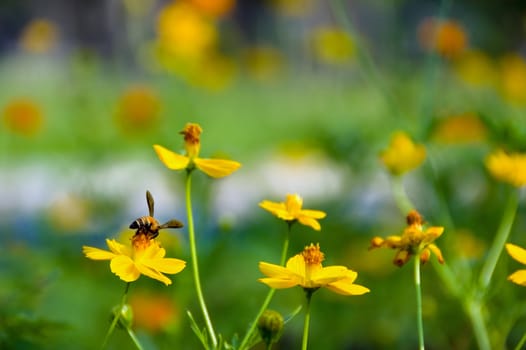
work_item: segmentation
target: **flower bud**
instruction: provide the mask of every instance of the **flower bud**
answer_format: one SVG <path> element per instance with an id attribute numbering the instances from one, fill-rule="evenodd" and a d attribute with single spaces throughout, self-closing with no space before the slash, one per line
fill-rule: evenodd
<path id="1" fill-rule="evenodd" d="M 257 321 L 257 325 L 260 335 L 264 342 L 268 345 L 274 343 L 278 341 L 281 335 L 284 323 L 283 317 L 279 312 L 272 310 L 266 310 Z"/>
<path id="2" fill-rule="evenodd" d="M 111 320 L 112 320 L 118 315 L 119 319 L 117 324 L 120 328 L 125 329 L 131 328 L 131 327 L 133 323 L 133 311 L 130 305 L 126 304 L 124 304 L 121 309 L 121 305 L 118 305 L 113 308 L 112 313 Z M 119 309 L 120 307 L 120 311 L 119 313 Z"/>

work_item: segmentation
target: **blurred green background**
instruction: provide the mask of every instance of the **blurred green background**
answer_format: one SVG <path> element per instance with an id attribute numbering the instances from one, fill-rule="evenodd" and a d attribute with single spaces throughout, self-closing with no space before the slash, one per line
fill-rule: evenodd
<path id="1" fill-rule="evenodd" d="M 526 3 L 519 1 L 435 1 L 207 0 L 21 1 L 3 0 L 0 9 L 0 349 L 98 349 L 107 330 L 111 308 L 118 303 L 126 285 L 110 272 L 107 262 L 88 261 L 81 252 L 82 245 L 105 247 L 104 239 L 132 234 L 127 225 L 148 212 L 143 194 L 150 189 L 156 201 L 156 217 L 162 222 L 174 217 L 185 222 L 183 174 L 165 169 L 151 148 L 156 142 L 176 151 L 184 146 L 179 132 L 188 121 L 202 125 L 202 156 L 227 156 L 244 164 L 240 170 L 227 178 L 215 181 L 197 173 L 193 185 L 196 224 L 203 288 L 216 330 L 229 340 L 237 333 L 241 338 L 269 289 L 259 282 L 258 261 L 278 262 L 286 225 L 257 206 L 264 199 L 281 202 L 289 192 L 304 196 L 304 207 L 326 211 L 321 233 L 295 224 L 291 238 L 290 256 L 312 242 L 319 242 L 329 265 L 345 265 L 359 273 L 357 282 L 370 288 L 372 293 L 359 297 L 343 297 L 322 289 L 313 300 L 310 345 L 312 349 L 409 349 L 417 345 L 412 268 L 393 266 L 394 251 L 368 251 L 370 237 L 401 233 L 405 222 L 392 197 L 389 176 L 377 158 L 395 130 L 404 130 L 428 149 L 426 162 L 403 179 L 409 196 L 430 224 L 445 227 L 445 234 L 436 242 L 457 279 L 467 286 L 475 279 L 500 221 L 510 187 L 493 180 L 484 167 L 484 157 L 495 148 L 526 151 Z M 190 329 L 186 309 L 201 323 L 189 266 L 167 287 L 144 276 L 131 285 L 130 300 L 135 312 L 135 328 L 146 349 L 198 349 L 200 345 Z M 423 267 L 424 325 L 428 349 L 477 349 L 470 324 L 459 303 L 438 278 L 433 263 Z M 505 278 L 519 266 L 503 253 L 483 312 L 494 348 L 513 347 L 526 329 L 524 291 Z M 164 230 L 160 237 L 170 256 L 189 260 L 187 231 Z M 286 315 L 304 302 L 301 288 L 278 291 L 270 306 Z M 275 349 L 299 348 L 304 317 L 301 313 L 290 322 Z M 509 241 L 526 246 L 524 208 L 520 206 Z M 118 330 L 109 342 L 109 349 L 134 348 L 126 334 Z"/>

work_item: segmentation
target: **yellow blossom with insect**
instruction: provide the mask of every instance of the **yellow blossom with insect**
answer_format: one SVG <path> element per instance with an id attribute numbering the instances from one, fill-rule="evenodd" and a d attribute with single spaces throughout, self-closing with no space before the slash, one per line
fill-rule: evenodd
<path id="1" fill-rule="evenodd" d="M 407 263 L 413 255 L 417 255 L 422 263 L 426 263 L 430 258 L 431 253 L 435 254 L 440 264 L 444 264 L 444 260 L 441 251 L 433 242 L 442 235 L 444 228 L 436 226 L 428 228 L 424 230 L 424 222 L 422 216 L 415 210 L 411 210 L 407 216 L 407 226 L 401 235 L 394 235 L 386 238 L 374 237 L 371 241 L 371 245 L 369 249 L 384 247 L 398 250 L 392 263 L 400 267 Z"/>
<path id="2" fill-rule="evenodd" d="M 507 153 L 502 150 L 497 150 L 489 155 L 486 159 L 486 166 L 491 174 L 497 179 L 511 184 L 516 187 L 521 187 L 526 185 L 526 154 L 522 153 Z"/>
<path id="3" fill-rule="evenodd" d="M 426 150 L 424 146 L 419 144 L 415 144 L 411 138 L 404 132 L 399 131 L 393 134 L 388 148 L 380 153 L 380 160 L 393 175 L 401 175 L 417 167 L 425 160 L 426 154 Z"/>
<path id="4" fill-rule="evenodd" d="M 236 161 L 221 159 L 208 159 L 199 157 L 200 147 L 200 136 L 202 129 L 199 124 L 193 123 L 187 123 L 184 129 L 180 132 L 184 137 L 186 154 L 182 155 L 174 152 L 160 145 L 153 145 L 154 149 L 162 163 L 171 170 L 181 170 L 186 169 L 190 171 L 197 168 L 206 174 L 212 177 L 217 178 L 223 177 L 229 175 L 238 169 L 242 165 Z"/>
<path id="5" fill-rule="evenodd" d="M 182 260 L 174 258 L 165 258 L 166 252 L 154 239 L 150 239 L 148 235 L 140 233 L 135 235 L 131 241 L 131 246 L 124 245 L 113 239 L 107 239 L 106 241 L 109 251 L 101 249 L 95 247 L 83 246 L 83 251 L 86 257 L 93 260 L 110 260 L 110 270 L 122 280 L 126 282 L 131 282 L 135 281 L 142 275 L 146 276 L 159 281 L 168 286 L 173 282 L 163 274 L 175 274 L 180 272 L 185 268 L 186 262 Z"/>
<path id="6" fill-rule="evenodd" d="M 274 202 L 266 200 L 259 203 L 260 207 L 270 212 L 279 218 L 290 223 L 297 221 L 303 225 L 309 226 L 318 231 L 322 228 L 321 227 L 318 220 L 326 217 L 326 213 L 322 211 L 309 209 L 302 209 L 303 203 L 303 198 L 297 194 L 287 194 L 286 197 L 285 202 Z"/>
<path id="7" fill-rule="evenodd" d="M 513 259 L 522 264 L 526 265 L 526 249 L 516 245 L 508 243 L 505 247 L 508 253 Z M 519 285 L 526 286 L 526 269 L 522 269 L 515 272 L 508 276 L 508 280 L 514 283 Z"/>
<path id="8" fill-rule="evenodd" d="M 7 129 L 14 133 L 28 137 L 35 136 L 42 128 L 44 120 L 43 113 L 39 105 L 29 98 L 20 97 L 22 98 L 16 98 L 7 103 L 3 110 L 3 121 Z"/>
<path id="9" fill-rule="evenodd" d="M 324 253 L 320 251 L 319 243 L 315 245 L 311 243 L 308 247 L 307 245 L 302 252 L 292 257 L 287 261 L 286 266 L 282 266 L 263 262 L 259 262 L 259 270 L 268 277 L 257 279 L 272 288 L 281 289 L 299 286 L 307 290 L 316 290 L 322 287 L 326 288 L 336 293 L 344 295 L 361 295 L 370 291 L 368 288 L 354 283 L 358 274 L 344 266 L 321 266 L 324 259 Z"/>

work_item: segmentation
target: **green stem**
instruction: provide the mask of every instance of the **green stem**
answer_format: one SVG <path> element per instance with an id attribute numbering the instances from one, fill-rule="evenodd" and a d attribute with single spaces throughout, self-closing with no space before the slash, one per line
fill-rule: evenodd
<path id="1" fill-rule="evenodd" d="M 473 328 L 478 347 L 481 350 L 490 350 L 491 348 L 487 330 L 484 321 L 482 313 L 481 306 L 480 302 L 472 299 L 467 301 L 466 310 Z"/>
<path id="2" fill-rule="evenodd" d="M 407 215 L 414 207 L 412 203 L 408 197 L 403 185 L 403 176 L 392 176 L 392 185 L 393 195 L 396 203 L 399 209 L 403 214 L 403 215 Z"/>
<path id="3" fill-rule="evenodd" d="M 526 332 L 522 337 L 518 344 L 517 345 L 514 349 L 515 350 L 520 350 L 524 347 L 523 346 L 526 342 Z"/>
<path id="4" fill-rule="evenodd" d="M 422 350 L 424 349 L 424 333 L 423 328 L 422 305 L 421 281 L 420 274 L 420 260 L 416 255 L 413 260 L 414 260 L 414 276 L 416 296 L 417 312 L 417 327 L 418 333 L 419 349 Z"/>
<path id="5" fill-rule="evenodd" d="M 514 191 L 509 197 L 508 202 L 494 240 L 487 257 L 482 268 L 479 283 L 479 290 L 483 292 L 487 290 L 501 253 L 508 238 L 515 218 L 519 201 L 519 195 L 518 191 Z"/>
<path id="6" fill-rule="evenodd" d="M 276 290 L 273 288 L 271 288 L 268 293 L 262 305 L 245 336 L 242 341 L 240 347 L 239 345 L 239 350 L 245 349 L 255 330 L 257 322 L 270 303 Z M 281 266 L 284 266 L 286 259 L 289 245 L 291 228 L 293 222 L 288 222 L 288 228 L 285 239 L 283 245 L 280 263 Z"/>
<path id="7" fill-rule="evenodd" d="M 187 171 L 186 184 L 186 206 L 188 222 L 189 241 L 190 245 L 193 275 L 196 291 L 199 303 L 205 320 L 206 326 L 214 348 L 217 348 L 218 343 L 205 302 L 202 291 L 199 274 L 198 261 L 193 216 L 191 198 L 191 170 Z"/>
<path id="8" fill-rule="evenodd" d="M 122 310 L 126 302 L 127 294 L 129 289 L 130 283 L 129 281 L 126 285 L 124 293 L 121 299 L 121 303 L 119 305 L 117 312 L 115 312 L 114 317 L 106 334 L 103 342 L 100 348 L 101 350 L 106 348 L 108 342 L 110 337 L 114 330 L 120 318 Z"/>
<path id="9" fill-rule="evenodd" d="M 310 318 L 310 304 L 312 295 L 315 290 L 309 289 L 305 289 L 307 299 L 306 306 L 306 312 L 305 316 L 303 333 L 302 346 L 302 350 L 307 350 L 309 332 Z"/>
<path id="10" fill-rule="evenodd" d="M 132 340 L 138 350 L 143 350 L 143 348 L 139 341 L 137 337 L 131 328 L 132 327 L 126 327 L 128 334 Z"/>

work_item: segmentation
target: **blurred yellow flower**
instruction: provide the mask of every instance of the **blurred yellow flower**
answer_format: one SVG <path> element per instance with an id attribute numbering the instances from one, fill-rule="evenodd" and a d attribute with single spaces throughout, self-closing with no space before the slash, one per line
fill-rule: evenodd
<path id="1" fill-rule="evenodd" d="M 153 146 L 158 156 L 165 166 L 173 170 L 179 170 L 186 169 L 190 171 L 196 167 L 211 177 L 218 178 L 223 177 L 231 174 L 242 165 L 236 161 L 220 159 L 211 159 L 199 158 L 200 144 L 200 136 L 202 129 L 199 124 L 191 123 L 187 123 L 184 129 L 180 133 L 184 135 L 186 155 L 181 155 L 169 150 L 162 146 L 158 145 Z"/>
<path id="2" fill-rule="evenodd" d="M 43 114 L 40 107 L 30 99 L 26 98 L 17 98 L 12 100 L 4 107 L 3 114 L 3 120 L 7 129 L 14 133 L 26 136 L 34 136 L 41 130 L 43 123 Z"/>
<path id="3" fill-rule="evenodd" d="M 26 25 L 19 40 L 20 45 L 24 51 L 36 54 L 40 54 L 48 52 L 55 46 L 58 39 L 58 28 L 52 21 L 45 19 L 34 19 Z"/>
<path id="4" fill-rule="evenodd" d="M 324 259 L 324 255 L 320 250 L 319 244 L 315 245 L 311 243 L 310 246 L 306 246 L 303 252 L 292 257 L 288 260 L 285 267 L 264 262 L 259 262 L 259 270 L 268 277 L 257 279 L 272 288 L 281 289 L 299 286 L 307 290 L 315 290 L 324 287 L 336 293 L 344 295 L 361 295 L 370 291 L 368 288 L 354 283 L 357 277 L 357 273 L 344 266 L 333 266 L 323 267 L 322 262 Z"/>
<path id="5" fill-rule="evenodd" d="M 128 88 L 120 97 L 118 101 L 115 116 L 116 122 L 122 131 L 134 133 L 141 133 L 152 129 L 158 122 L 161 103 L 155 91 L 151 87 L 140 85 L 136 85 Z"/>
<path id="6" fill-rule="evenodd" d="M 215 47 L 218 35 L 217 30 L 213 22 L 204 17 L 197 9 L 186 2 L 178 1 L 170 2 L 162 9 L 158 18 L 157 26 L 158 38 L 160 46 L 170 55 L 185 60 L 200 60 L 210 52 Z"/>
<path id="7" fill-rule="evenodd" d="M 506 245 L 506 249 L 508 253 L 513 259 L 522 264 L 526 265 L 526 249 L 520 247 L 516 245 L 508 243 Z M 509 276 L 508 275 L 508 279 L 514 283 L 519 285 L 526 286 L 526 269 L 516 271 Z"/>
<path id="8" fill-rule="evenodd" d="M 486 246 L 485 242 L 468 230 L 459 230 L 454 232 L 455 241 L 453 247 L 454 250 L 458 257 L 459 256 L 468 259 L 479 259 L 485 254 L 486 250 Z"/>
<path id="9" fill-rule="evenodd" d="M 122 280 L 126 282 L 132 282 L 138 279 L 141 274 L 161 282 L 168 286 L 173 282 L 162 273 L 171 274 L 177 274 L 185 268 L 186 262 L 175 258 L 165 258 L 166 251 L 153 239 L 149 239 L 147 235 L 138 233 L 132 239 L 132 247 L 126 246 L 114 240 L 107 239 L 106 242 L 110 250 L 108 251 L 93 247 L 83 246 L 83 251 L 86 257 L 93 260 L 110 260 L 110 270 Z"/>
<path id="10" fill-rule="evenodd" d="M 189 82 L 195 85 L 206 89 L 210 91 L 220 91 L 227 87 L 231 82 L 235 76 L 236 72 L 236 66 L 232 59 L 217 53 L 204 58 L 198 65 L 196 65 L 194 70 L 189 72 Z"/>
<path id="11" fill-rule="evenodd" d="M 517 54 L 510 54 L 501 59 L 500 80 L 499 87 L 502 95 L 507 101 L 521 105 L 526 104 L 526 62 L 523 57 Z"/>
<path id="12" fill-rule="evenodd" d="M 345 30 L 335 27 L 320 27 L 315 29 L 312 35 L 312 43 L 315 56 L 322 62 L 330 64 L 341 64 L 348 63 L 353 57 L 355 53 L 355 44 L 351 36 Z"/>
<path id="13" fill-rule="evenodd" d="M 315 230 L 319 231 L 322 228 L 317 220 L 325 218 L 326 214 L 325 212 L 316 210 L 302 209 L 303 199 L 297 194 L 287 194 L 285 202 L 273 202 L 266 200 L 263 201 L 258 205 L 262 208 L 270 212 L 281 219 L 291 223 L 297 221 L 304 225 L 309 226 Z"/>
<path id="14" fill-rule="evenodd" d="M 418 30 L 418 35 L 421 46 L 427 50 L 435 52 L 446 58 L 456 58 L 465 50 L 468 44 L 468 40 L 466 32 L 462 25 L 458 21 L 445 19 L 441 20 L 434 18 L 425 18 L 420 24 Z"/>
<path id="15" fill-rule="evenodd" d="M 389 147 L 380 154 L 380 160 L 393 175 L 401 175 L 419 166 L 425 159 L 427 153 L 424 146 L 413 143 L 412 139 L 404 132 L 399 131 L 393 134 Z"/>
<path id="16" fill-rule="evenodd" d="M 134 313 L 134 326 L 153 333 L 165 330 L 179 320 L 180 313 L 178 307 L 174 303 L 174 298 L 165 296 L 159 293 L 147 292 L 139 292 L 130 296 L 129 303 L 131 306 Z"/>
<path id="17" fill-rule="evenodd" d="M 476 114 L 469 112 L 461 114 L 447 117 L 440 120 L 433 133 L 433 139 L 440 142 L 452 144 L 457 143 L 462 143 L 479 142 L 485 140 L 487 136 L 487 128 Z"/>
<path id="18" fill-rule="evenodd" d="M 232 12 L 236 4 L 236 0 L 212 0 L 214 1 L 206 0 L 186 0 L 191 4 L 200 12 L 204 14 L 213 18 L 217 18 L 225 16 Z"/>
<path id="19" fill-rule="evenodd" d="M 490 86 L 494 84 L 497 75 L 496 68 L 490 57 L 482 51 L 475 50 L 471 50 L 464 53 L 454 61 L 454 71 L 461 80 L 466 83 L 473 86 Z"/>
<path id="20" fill-rule="evenodd" d="M 521 187 L 526 185 L 526 154 L 520 153 L 511 153 L 509 154 L 501 150 L 497 150 L 491 154 L 486 158 L 486 166 L 491 174 L 497 179 L 511 184 L 516 187 Z"/>
<path id="21" fill-rule="evenodd" d="M 432 251 L 437 257 L 440 264 L 445 263 L 441 251 L 433 242 L 442 235 L 444 227 L 429 227 L 424 232 L 423 227 L 424 222 L 421 216 L 416 210 L 411 210 L 407 216 L 407 226 L 401 236 L 392 235 L 385 239 L 378 237 L 372 237 L 370 249 L 385 247 L 398 250 L 393 261 L 394 264 L 401 267 L 410 260 L 412 255 L 418 255 L 422 264 L 428 261 Z"/>
<path id="22" fill-rule="evenodd" d="M 256 47 L 248 48 L 243 55 L 243 59 L 248 75 L 255 80 L 262 82 L 266 82 L 271 81 L 278 77 L 283 69 L 284 61 L 282 54 L 275 48 L 268 46 L 258 46 Z"/>

